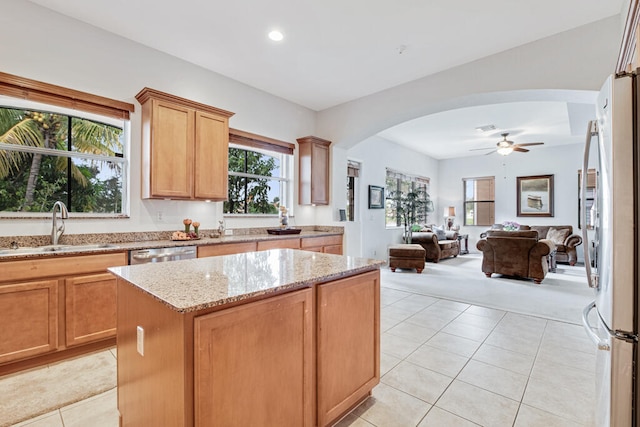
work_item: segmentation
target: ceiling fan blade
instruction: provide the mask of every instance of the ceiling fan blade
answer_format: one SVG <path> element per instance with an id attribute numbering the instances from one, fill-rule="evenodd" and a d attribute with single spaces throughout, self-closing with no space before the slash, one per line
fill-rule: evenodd
<path id="1" fill-rule="evenodd" d="M 495 153 L 498 151 L 493 150 L 489 152 L 484 155 L 490 155 Z"/>
<path id="2" fill-rule="evenodd" d="M 521 147 L 524 146 L 529 146 L 542 145 L 545 143 L 543 142 L 534 142 L 532 143 L 526 143 L 518 144 L 516 145 Z"/>
<path id="3" fill-rule="evenodd" d="M 469 149 L 469 151 L 473 151 L 486 150 L 493 150 L 496 148 L 492 147 L 487 147 L 489 148 L 483 148 Z"/>
<path id="4" fill-rule="evenodd" d="M 522 148 L 519 146 L 514 146 L 513 149 L 513 151 L 524 152 L 529 152 L 529 150 L 524 148 Z"/>

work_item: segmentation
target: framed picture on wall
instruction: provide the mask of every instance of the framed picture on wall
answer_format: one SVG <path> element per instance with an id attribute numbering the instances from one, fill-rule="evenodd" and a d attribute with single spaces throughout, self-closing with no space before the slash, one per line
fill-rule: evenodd
<path id="1" fill-rule="evenodd" d="M 553 175 L 541 175 L 537 176 L 533 176 L 517 177 L 517 217 L 554 217 L 553 206 L 554 197 L 553 188 L 554 184 Z"/>
<path id="2" fill-rule="evenodd" d="M 369 209 L 384 209 L 384 188 L 377 186 L 369 185 L 368 205 Z"/>

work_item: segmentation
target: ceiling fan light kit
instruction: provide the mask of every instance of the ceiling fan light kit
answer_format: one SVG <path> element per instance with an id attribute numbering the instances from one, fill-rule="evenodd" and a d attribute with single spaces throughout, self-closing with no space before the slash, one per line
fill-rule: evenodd
<path id="1" fill-rule="evenodd" d="M 511 154 L 509 153 L 513 152 L 513 148 L 509 146 L 500 146 L 497 150 L 498 154 L 505 156 Z"/>
<path id="2" fill-rule="evenodd" d="M 527 146 L 542 145 L 545 143 L 541 142 L 536 142 L 530 143 L 516 144 L 512 141 L 506 139 L 509 133 L 502 133 L 503 140 L 499 141 L 496 145 L 497 147 L 496 152 L 502 156 L 506 156 L 510 154 L 514 151 L 526 153 L 530 150 L 521 147 Z M 485 149 L 473 149 L 470 151 L 481 150 L 487 150 Z M 492 152 L 486 153 L 491 154 Z"/>

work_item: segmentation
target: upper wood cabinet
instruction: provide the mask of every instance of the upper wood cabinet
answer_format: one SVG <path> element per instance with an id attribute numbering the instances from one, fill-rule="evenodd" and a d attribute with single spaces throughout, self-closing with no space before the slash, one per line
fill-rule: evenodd
<path id="1" fill-rule="evenodd" d="M 149 198 L 213 200 L 227 200 L 229 119 L 233 113 L 145 87 L 135 98 L 142 104 L 142 198 Z"/>
<path id="2" fill-rule="evenodd" d="M 330 172 L 330 152 L 329 148 L 331 141 L 326 140 L 313 136 L 296 139 L 299 145 L 299 204 L 304 205 L 328 205 L 330 194 L 329 180 Z"/>

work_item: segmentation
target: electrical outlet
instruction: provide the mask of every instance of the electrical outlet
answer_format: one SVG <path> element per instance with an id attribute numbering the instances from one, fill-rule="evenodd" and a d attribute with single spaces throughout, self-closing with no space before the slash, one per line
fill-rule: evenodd
<path id="1" fill-rule="evenodd" d="M 141 326 L 137 326 L 137 352 L 142 356 L 144 356 L 144 330 Z"/>
<path id="2" fill-rule="evenodd" d="M 157 221 L 162 222 L 164 217 L 164 215 L 162 211 L 157 211 L 156 216 Z"/>

